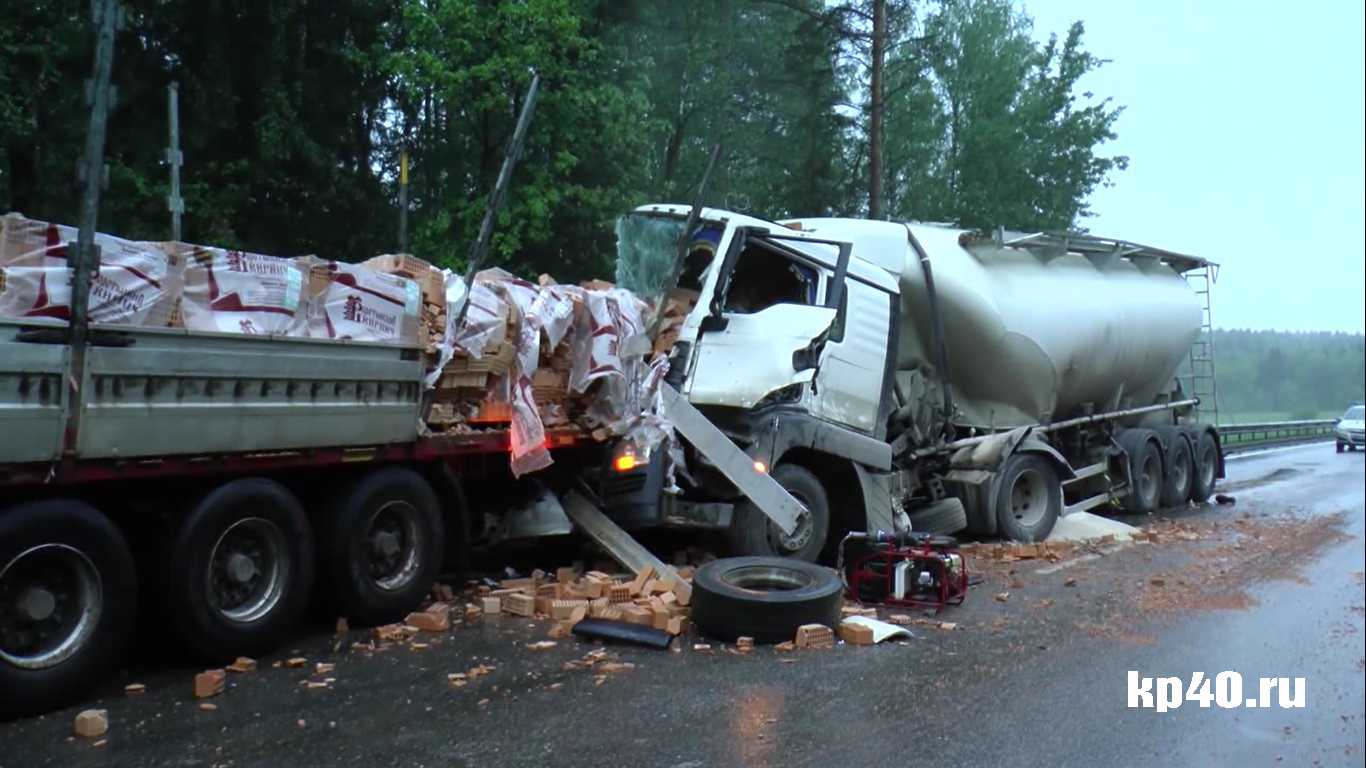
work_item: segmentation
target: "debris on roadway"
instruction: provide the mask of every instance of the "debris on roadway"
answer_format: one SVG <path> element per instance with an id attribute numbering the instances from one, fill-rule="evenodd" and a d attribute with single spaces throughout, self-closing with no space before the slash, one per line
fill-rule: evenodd
<path id="1" fill-rule="evenodd" d="M 76 735 L 83 738 L 91 738 L 103 735 L 108 731 L 108 714 L 106 709 L 89 709 L 81 712 L 76 716 L 74 726 Z"/>

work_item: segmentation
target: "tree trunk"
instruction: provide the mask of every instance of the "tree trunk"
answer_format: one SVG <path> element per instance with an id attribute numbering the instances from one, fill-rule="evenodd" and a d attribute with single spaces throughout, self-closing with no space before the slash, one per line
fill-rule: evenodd
<path id="1" fill-rule="evenodd" d="M 884 63 L 886 28 L 886 11 L 885 0 L 873 0 L 873 31 L 871 45 L 871 77 L 870 100 L 869 143 L 870 162 L 869 167 L 869 218 L 877 220 L 884 218 L 883 128 L 884 118 Z"/>

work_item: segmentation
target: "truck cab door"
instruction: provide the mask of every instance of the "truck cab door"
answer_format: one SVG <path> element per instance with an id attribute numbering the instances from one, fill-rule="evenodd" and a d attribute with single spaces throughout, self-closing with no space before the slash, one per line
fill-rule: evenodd
<path id="1" fill-rule="evenodd" d="M 771 393 L 793 385 L 808 383 L 816 377 L 826 353 L 826 342 L 837 317 L 839 307 L 818 304 L 822 267 L 780 247 L 777 238 L 766 231 L 737 231 L 722 263 L 712 295 L 709 314 L 701 321 L 687 395 L 692 404 L 752 408 Z"/>

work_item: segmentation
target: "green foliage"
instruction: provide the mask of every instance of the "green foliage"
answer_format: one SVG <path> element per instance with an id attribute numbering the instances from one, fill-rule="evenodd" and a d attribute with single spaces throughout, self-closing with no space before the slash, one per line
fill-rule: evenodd
<path id="1" fill-rule="evenodd" d="M 1215 330 L 1214 341 L 1220 412 L 1245 421 L 1258 421 L 1336 417 L 1352 403 L 1363 400 L 1363 383 L 1366 379 L 1366 338 L 1359 334 L 1318 332 L 1312 333 L 1242 330 Z"/>
<path id="2" fill-rule="evenodd" d="M 1077 94 L 1081 79 L 1104 62 L 1082 48 L 1083 23 L 1073 23 L 1061 43 L 1055 34 L 1042 47 L 1032 40 L 1032 20 L 1006 0 L 960 0 L 945 5 L 925 19 L 923 43 L 902 46 L 889 62 L 888 111 L 889 210 L 895 217 L 957 222 L 965 226 L 1052 230 L 1078 229 L 1087 212 L 1086 199 L 1094 189 L 1127 165 L 1127 157 L 1097 155 L 1098 147 L 1115 136 L 1113 128 L 1122 110 L 1088 93 Z"/>
<path id="3" fill-rule="evenodd" d="M 617 216 L 642 201 L 691 202 L 711 147 L 720 139 L 726 146 L 706 202 L 771 218 L 859 214 L 866 209 L 867 0 L 707 0 L 247 0 L 231 3 L 124 0 L 129 22 L 118 38 L 113 77 L 119 91 L 106 142 L 111 184 L 103 197 L 100 229 L 136 238 L 168 238 L 167 85 L 179 83 L 185 239 L 283 255 L 305 253 L 352 261 L 398 248 L 398 157 L 404 148 L 410 156 L 409 250 L 440 264 L 461 267 L 477 229 L 533 70 L 544 78 L 540 103 L 491 246 L 492 263 L 529 276 L 546 271 L 565 281 L 611 273 Z M 1081 48 L 1081 24 L 1043 46 L 1031 41 L 1029 20 L 1006 0 L 886 0 L 889 17 L 886 149 L 888 211 L 897 216 L 1019 227 L 1069 228 L 1085 217 L 1087 196 L 1125 162 L 1096 152 L 1113 134 L 1118 108 L 1076 90 L 1102 61 Z M 72 170 L 82 151 L 88 119 L 80 85 L 90 75 L 93 34 L 86 0 L 0 1 L 0 208 L 48 220 L 75 221 L 78 201 Z"/>

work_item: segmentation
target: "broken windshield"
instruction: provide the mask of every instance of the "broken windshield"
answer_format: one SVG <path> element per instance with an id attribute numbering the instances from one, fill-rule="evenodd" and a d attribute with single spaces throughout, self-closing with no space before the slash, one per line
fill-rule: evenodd
<path id="1" fill-rule="evenodd" d="M 658 297 L 671 275 L 677 253 L 678 243 L 684 232 L 687 222 L 681 217 L 647 214 L 629 214 L 619 218 L 616 226 L 617 242 L 616 282 L 618 286 L 643 296 Z M 699 292 L 714 259 L 722 231 L 720 226 L 703 222 L 694 236 L 678 279 L 677 288 Z"/>

